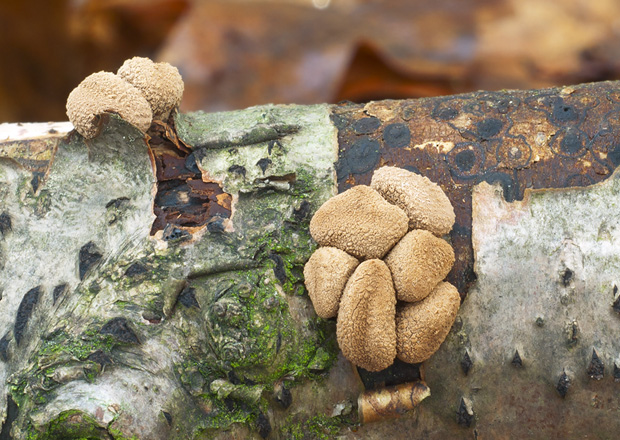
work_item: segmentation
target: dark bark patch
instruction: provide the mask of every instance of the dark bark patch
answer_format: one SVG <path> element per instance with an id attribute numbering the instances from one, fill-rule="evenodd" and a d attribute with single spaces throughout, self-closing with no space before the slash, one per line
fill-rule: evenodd
<path id="1" fill-rule="evenodd" d="M 245 179 L 246 175 L 246 168 L 240 165 L 233 165 L 228 168 L 228 172 L 233 173 L 240 175 Z"/>
<path id="2" fill-rule="evenodd" d="M 125 273 L 125 276 L 132 277 L 137 277 L 144 274 L 149 270 L 146 266 L 139 262 L 135 262 L 129 266 Z"/>
<path id="3" fill-rule="evenodd" d="M 571 383 L 570 379 L 564 370 L 562 374 L 560 377 L 556 386 L 556 390 L 563 399 L 565 397 L 571 385 Z"/>
<path id="4" fill-rule="evenodd" d="M 89 355 L 87 358 L 87 360 L 97 363 L 103 367 L 104 366 L 112 364 L 112 359 L 105 353 L 101 350 L 97 350 Z"/>
<path id="5" fill-rule="evenodd" d="M 269 257 L 275 264 L 274 271 L 274 275 L 282 285 L 287 281 L 286 273 L 284 265 L 284 261 L 282 257 L 275 253 L 270 253 Z"/>
<path id="6" fill-rule="evenodd" d="M 67 290 L 68 288 L 68 284 L 64 283 L 59 285 L 58 285 L 54 288 L 53 293 L 53 304 L 55 304 L 59 297 L 63 295 Z"/>
<path id="7" fill-rule="evenodd" d="M 107 322 L 101 329 L 100 334 L 108 334 L 118 341 L 123 343 L 134 344 L 139 344 L 140 342 L 138 338 L 134 332 L 129 325 L 126 319 L 122 317 L 116 317 Z"/>
<path id="8" fill-rule="evenodd" d="M 616 382 L 620 382 L 620 368 L 616 365 L 618 364 L 614 363 L 613 375 L 615 383 Z"/>
<path id="9" fill-rule="evenodd" d="M 467 375 L 473 366 L 473 363 L 469 354 L 466 350 L 463 358 L 460 363 L 462 371 L 463 371 L 465 375 Z"/>
<path id="10" fill-rule="evenodd" d="M 186 230 L 175 227 L 169 223 L 164 229 L 163 234 L 163 239 L 167 241 L 174 242 L 181 242 L 190 239 L 190 233 Z"/>
<path id="11" fill-rule="evenodd" d="M 376 131 L 380 126 L 381 122 L 378 118 L 374 117 L 365 117 L 367 118 L 362 118 L 356 121 L 353 125 L 353 130 L 358 134 L 370 134 Z"/>
<path id="12" fill-rule="evenodd" d="M 292 403 L 292 394 L 290 390 L 283 385 L 285 384 L 280 384 L 276 386 L 275 395 L 274 394 L 275 399 L 280 405 L 281 407 L 285 409 L 289 408 Z"/>
<path id="13" fill-rule="evenodd" d="M 184 306 L 188 308 L 195 307 L 199 309 L 201 308 L 196 298 L 195 293 L 195 289 L 191 287 L 185 287 L 178 297 L 178 302 Z"/>
<path id="14" fill-rule="evenodd" d="M 32 174 L 33 176 L 30 183 L 33 189 L 33 192 L 36 193 L 39 188 L 44 177 L 44 173 L 38 172 L 33 172 Z"/>
<path id="15" fill-rule="evenodd" d="M 10 440 L 14 437 L 11 436 L 11 430 L 13 422 L 16 420 L 19 412 L 19 408 L 15 401 L 13 400 L 11 395 L 7 395 L 7 413 L 6 418 L 2 426 L 2 430 L 0 432 L 0 440 Z"/>
<path id="16" fill-rule="evenodd" d="M 93 241 L 86 243 L 80 250 L 79 253 L 79 274 L 80 280 L 84 279 L 88 271 L 100 261 L 103 256 Z"/>
<path id="17" fill-rule="evenodd" d="M 18 309 L 16 319 L 14 325 L 14 336 L 17 343 L 19 345 L 22 339 L 35 306 L 38 302 L 41 290 L 41 286 L 37 286 L 26 293 L 23 298 Z"/>
<path id="18" fill-rule="evenodd" d="M 8 212 L 5 211 L 0 214 L 0 235 L 4 236 L 9 232 L 12 230 L 12 221 L 10 216 Z"/>
<path id="19" fill-rule="evenodd" d="M 301 222 L 307 219 L 309 215 L 311 210 L 311 206 L 309 202 L 305 200 L 304 199 L 301 203 L 299 208 L 294 210 L 293 214 L 294 218 L 297 222 Z"/>
<path id="20" fill-rule="evenodd" d="M 201 172 L 197 164 L 196 156 L 194 152 L 191 152 L 185 159 L 185 168 L 191 172 L 195 174 L 201 174 Z"/>
<path id="21" fill-rule="evenodd" d="M 587 369 L 587 374 L 591 379 L 599 380 L 603 379 L 604 375 L 604 364 L 598 355 L 595 349 L 593 349 L 591 360 L 589 365 Z"/>
<path id="22" fill-rule="evenodd" d="M 268 418 L 263 414 L 265 413 L 260 412 L 257 417 L 256 421 L 256 425 L 258 430 L 259 435 L 263 438 L 267 438 L 271 432 L 272 428 Z"/>
<path id="23" fill-rule="evenodd" d="M 256 164 L 261 170 L 263 174 L 264 175 L 268 167 L 272 164 L 272 160 L 268 158 L 261 158 Z"/>
<path id="24" fill-rule="evenodd" d="M 394 123 L 386 126 L 384 130 L 383 137 L 386 146 L 393 148 L 401 148 L 409 145 L 411 140 L 411 134 L 409 129 L 406 124 L 398 123 Z"/>
<path id="25" fill-rule="evenodd" d="M 494 118 L 488 118 L 480 121 L 476 124 L 476 128 L 478 136 L 483 140 L 488 140 L 492 138 L 497 136 L 501 131 L 503 127 L 503 124 L 501 120 Z"/>
<path id="26" fill-rule="evenodd" d="M 207 230 L 212 233 L 221 233 L 225 231 L 225 219 L 219 216 L 214 216 L 207 224 Z"/>
<path id="27" fill-rule="evenodd" d="M 168 412 L 162 410 L 162 414 L 163 414 L 169 426 L 171 426 L 173 421 L 172 415 Z"/>
<path id="28" fill-rule="evenodd" d="M 615 312 L 620 314 L 620 294 L 614 301 L 612 305 L 612 307 Z M 617 287 L 615 285 L 614 288 L 614 297 L 617 291 Z"/>
<path id="29" fill-rule="evenodd" d="M 463 397 L 461 400 L 457 412 L 457 423 L 462 426 L 466 427 L 470 427 L 474 419 L 473 411 Z"/>
<path id="30" fill-rule="evenodd" d="M 567 267 L 563 273 L 562 272 L 561 278 L 561 282 L 564 287 L 568 287 L 569 286 L 574 274 L 572 270 L 568 268 Z"/>
<path id="31" fill-rule="evenodd" d="M 8 362 L 10 357 L 9 354 L 9 348 L 10 340 L 9 333 L 6 333 L 0 340 L 0 357 L 4 362 Z"/>
<path id="32" fill-rule="evenodd" d="M 517 349 L 514 354 L 513 358 L 511 362 L 512 365 L 518 368 L 522 367 L 523 365 L 522 359 Z"/>

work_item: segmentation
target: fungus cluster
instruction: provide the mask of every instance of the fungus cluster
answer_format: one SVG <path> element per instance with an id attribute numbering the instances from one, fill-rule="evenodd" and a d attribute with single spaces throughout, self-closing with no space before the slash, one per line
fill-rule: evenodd
<path id="1" fill-rule="evenodd" d="M 440 187 L 427 178 L 400 168 L 382 167 L 374 173 L 370 186 L 358 185 L 330 199 L 317 210 L 310 223 L 310 234 L 320 246 L 309 259 L 304 268 L 305 283 L 317 315 L 323 318 L 337 317 L 337 339 L 344 356 L 358 366 L 370 371 L 379 371 L 390 366 L 396 357 L 406 362 L 419 363 L 429 358 L 439 347 L 447 335 L 455 319 L 460 303 L 459 293 L 453 285 L 442 281 L 452 268 L 455 258 L 452 246 L 441 237 L 451 231 L 455 217 L 450 201 Z"/>
<path id="2" fill-rule="evenodd" d="M 125 61 L 116 74 L 109 72 L 98 72 L 87 77 L 70 93 L 66 106 L 69 119 L 77 131 L 86 138 L 96 137 L 99 132 L 99 116 L 105 113 L 115 113 L 141 130 L 147 131 L 153 119 L 166 120 L 173 109 L 179 106 L 183 94 L 184 86 L 181 76 L 176 68 L 167 63 L 155 63 L 147 58 L 135 57 Z"/>

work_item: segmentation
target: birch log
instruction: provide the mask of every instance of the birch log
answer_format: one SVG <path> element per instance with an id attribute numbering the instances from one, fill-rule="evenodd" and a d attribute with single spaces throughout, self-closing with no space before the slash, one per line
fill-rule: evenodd
<path id="1" fill-rule="evenodd" d="M 620 429 L 618 389 L 620 377 L 619 306 L 620 208 L 616 202 L 620 188 L 615 170 L 620 160 L 620 83 L 611 82 L 544 90 L 488 92 L 420 100 L 312 106 L 266 106 L 219 114 L 177 114 L 166 124 L 154 124 L 147 136 L 113 115 L 102 118 L 102 135 L 87 142 L 66 124 L 0 125 L 0 374 L 5 385 L 0 391 L 3 425 L 0 438 L 31 439 L 80 438 L 200 439 L 205 438 L 554 438 L 611 437 Z M 422 366 L 399 363 L 380 373 L 357 371 L 340 355 L 335 340 L 335 322 L 316 317 L 303 286 L 302 267 L 315 247 L 308 233 L 308 220 L 325 199 L 353 185 L 368 183 L 373 170 L 385 164 L 411 169 L 440 184 L 455 207 L 457 222 L 450 236 L 458 260 L 450 277 L 464 300 L 456 322 L 441 350 Z"/>

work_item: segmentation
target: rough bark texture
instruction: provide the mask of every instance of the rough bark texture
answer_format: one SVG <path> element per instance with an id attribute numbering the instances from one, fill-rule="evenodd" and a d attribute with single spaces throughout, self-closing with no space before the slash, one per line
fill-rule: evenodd
<path id="1" fill-rule="evenodd" d="M 426 438 L 501 437 L 609 437 L 619 430 L 617 389 L 620 343 L 616 339 L 620 258 L 616 167 L 620 160 L 620 84 L 602 83 L 561 89 L 484 93 L 410 101 L 391 101 L 333 106 L 269 106 L 222 114 L 179 114 L 167 124 L 153 125 L 147 137 L 116 117 L 103 118 L 103 135 L 87 143 L 77 134 L 58 131 L 34 139 L 0 136 L 0 146 L 0 375 L 7 385 L 1 391 L 4 422 L 0 438 L 269 438 L 391 438 L 414 435 Z M 412 169 L 440 184 L 454 205 L 458 221 L 450 236 L 458 261 L 449 277 L 464 298 L 456 323 L 439 352 L 421 367 L 400 362 L 381 373 L 355 372 L 335 346 L 335 321 L 317 318 L 303 287 L 302 267 L 315 247 L 307 228 L 313 212 L 330 196 L 355 184 L 369 183 L 373 169 L 385 164 Z M 421 385 L 416 407 L 399 419 L 358 425 L 357 398 L 366 387 L 361 404 L 374 401 L 399 414 L 378 397 L 399 394 L 382 388 L 422 379 L 430 386 L 431 397 Z"/>

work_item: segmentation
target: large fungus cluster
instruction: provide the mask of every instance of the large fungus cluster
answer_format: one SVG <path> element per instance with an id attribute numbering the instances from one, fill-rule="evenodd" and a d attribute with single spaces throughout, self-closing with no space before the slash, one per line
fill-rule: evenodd
<path id="1" fill-rule="evenodd" d="M 181 76 L 176 68 L 167 63 L 155 63 L 147 58 L 135 57 L 125 61 L 116 74 L 109 72 L 98 72 L 87 77 L 70 93 L 66 106 L 69 119 L 77 131 L 86 138 L 96 137 L 99 132 L 99 116 L 105 113 L 115 113 L 141 130 L 147 131 L 153 119 L 166 120 L 171 111 L 179 105 L 183 94 L 184 86 Z"/>
<path id="2" fill-rule="evenodd" d="M 442 281 L 454 265 L 455 258 L 452 246 L 441 237 L 451 231 L 455 217 L 450 201 L 440 187 L 425 177 L 394 167 L 382 167 L 374 173 L 370 186 L 358 185 L 330 199 L 317 210 L 310 223 L 310 234 L 320 246 L 308 261 L 304 269 L 305 282 L 317 315 L 323 318 L 337 317 L 337 339 L 344 356 L 358 366 L 370 371 L 379 371 L 391 365 L 396 357 L 406 362 L 419 363 L 429 358 L 439 347 L 447 335 L 455 319 L 460 303 L 459 293 L 453 285 Z"/>

